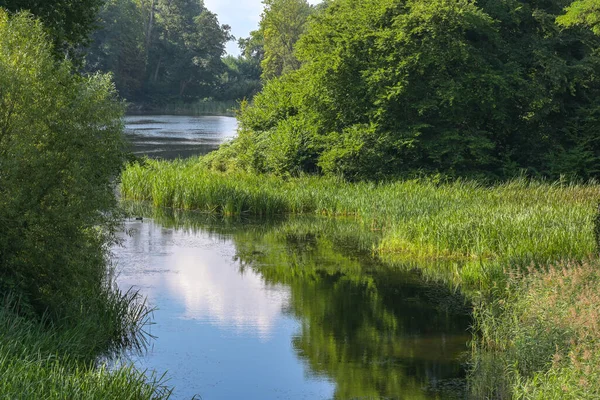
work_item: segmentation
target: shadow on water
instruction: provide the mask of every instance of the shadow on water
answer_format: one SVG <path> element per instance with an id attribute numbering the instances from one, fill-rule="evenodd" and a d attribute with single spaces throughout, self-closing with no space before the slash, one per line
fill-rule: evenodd
<path id="1" fill-rule="evenodd" d="M 339 399 L 458 399 L 466 397 L 466 364 L 468 352 L 470 316 L 464 299 L 446 285 L 426 280 L 415 271 L 386 265 L 374 257 L 371 250 L 379 239 L 378 234 L 359 229 L 350 221 L 310 217 L 267 219 L 222 218 L 203 214 L 156 209 L 130 203 L 127 207 L 132 215 L 142 215 L 165 229 L 173 229 L 189 235 L 203 235 L 233 242 L 233 258 L 240 274 L 256 273 L 268 288 L 284 287 L 287 293 L 281 313 L 297 322 L 297 330 L 289 337 L 296 359 L 307 370 L 305 379 L 321 379 L 333 385 L 330 396 Z M 262 398 L 278 397 L 267 386 Z M 204 389 L 203 398 L 212 398 L 210 389 Z M 169 370 L 175 376 L 178 371 Z"/>

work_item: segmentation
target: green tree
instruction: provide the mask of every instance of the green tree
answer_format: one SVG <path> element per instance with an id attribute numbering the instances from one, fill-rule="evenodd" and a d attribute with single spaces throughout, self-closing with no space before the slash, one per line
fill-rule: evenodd
<path id="1" fill-rule="evenodd" d="M 146 51 L 145 46 L 146 40 L 147 20 L 148 16 L 144 13 L 143 3 L 137 0 L 108 0 L 103 6 L 99 14 L 99 29 L 92 35 L 92 42 L 86 58 L 86 70 L 91 71 L 99 71 L 112 72 L 117 89 L 122 97 L 129 99 L 135 99 L 142 88 L 146 69 Z"/>
<path id="2" fill-rule="evenodd" d="M 155 25 L 150 44 L 148 61 L 151 85 L 162 94 L 183 99 L 187 96 L 206 97 L 210 94 L 212 88 L 218 81 L 218 76 L 225 70 L 221 58 L 225 51 L 225 43 L 231 39 L 230 27 L 226 25 L 220 25 L 215 14 L 207 10 L 201 0 L 158 0 L 155 7 Z"/>
<path id="3" fill-rule="evenodd" d="M 571 27 L 577 25 L 581 25 L 589 27 L 595 34 L 600 35 L 600 1 L 596 0 L 577 0 L 566 8 L 566 13 L 557 18 L 557 22 L 561 25 L 567 27 Z"/>
<path id="4" fill-rule="evenodd" d="M 264 51 L 264 57 L 261 63 L 263 70 L 263 79 L 269 79 L 300 68 L 300 63 L 295 54 L 295 45 L 305 30 L 308 18 L 312 9 L 306 0 L 263 0 L 265 7 L 261 18 L 259 30 L 252 33 L 249 44 L 262 40 Z"/>
<path id="5" fill-rule="evenodd" d="M 262 86 L 261 81 L 261 71 L 260 64 L 253 58 L 249 58 L 243 55 L 236 57 L 229 55 L 223 58 L 223 62 L 226 68 L 225 72 L 220 76 L 220 83 L 214 92 L 213 97 L 218 100 L 240 100 L 253 98 L 256 93 L 259 92 Z"/>
<path id="6" fill-rule="evenodd" d="M 54 0 L 50 1 L 30 0 L 0 0 L 0 7 L 13 12 L 24 10 L 29 11 L 41 20 L 48 29 L 50 36 L 54 43 L 54 52 L 60 58 L 66 54 L 72 57 L 76 56 L 77 51 L 81 46 L 89 43 L 89 37 L 96 27 L 97 14 L 104 0 Z"/>
<path id="7" fill-rule="evenodd" d="M 107 254 L 115 221 L 114 180 L 123 164 L 122 120 L 123 106 L 115 100 L 116 93 L 109 77 L 104 75 L 82 76 L 74 73 L 70 61 L 57 62 L 54 58 L 51 45 L 41 23 L 22 13 L 11 17 L 0 9 L 0 226 L 0 293 L 15 293 L 40 314 L 48 312 L 50 316 L 60 316 L 69 310 L 79 314 L 95 301 L 104 302 L 111 289 L 107 280 Z"/>
<path id="8" fill-rule="evenodd" d="M 237 157 L 246 168 L 275 173 L 319 172 L 342 175 L 350 179 L 375 179 L 424 171 L 463 176 L 486 176 L 494 179 L 514 176 L 524 169 L 534 176 L 556 177 L 566 174 L 587 178 L 600 174 L 600 144 L 597 133 L 599 119 L 597 103 L 600 85 L 596 72 L 600 66 L 600 39 L 583 29 L 561 30 L 555 20 L 567 4 L 568 0 L 530 1 L 458 1 L 332 0 L 317 10 L 297 45 L 295 53 L 301 63 L 300 69 L 270 80 L 251 105 L 243 107 L 239 139 L 225 150 Z"/>

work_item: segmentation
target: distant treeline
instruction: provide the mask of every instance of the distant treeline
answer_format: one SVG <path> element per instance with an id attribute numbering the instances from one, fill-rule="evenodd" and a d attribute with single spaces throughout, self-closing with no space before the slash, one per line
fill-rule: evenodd
<path id="1" fill-rule="evenodd" d="M 267 0 L 260 27 L 248 41 L 262 41 L 264 89 L 240 113 L 240 138 L 211 157 L 214 168 L 241 168 L 257 172 L 292 174 L 303 172 L 339 175 L 355 180 L 411 175 L 415 172 L 502 179 L 524 173 L 530 176 L 557 178 L 562 175 L 587 179 L 600 175 L 600 37 L 596 36 L 598 15 L 596 0 L 477 0 L 326 0 L 317 7 L 309 7 L 304 0 Z M 275 16 L 302 15 L 307 6 L 311 10 L 302 29 L 294 36 Z M 280 58 L 268 40 L 292 37 L 296 40 L 274 40 L 294 50 Z M 266 65 L 275 58 L 283 67 L 271 75 Z"/>
<path id="2" fill-rule="evenodd" d="M 85 68 L 88 72 L 111 72 L 120 95 L 130 101 L 155 105 L 164 105 L 175 102 L 191 102 L 202 99 L 233 100 L 252 97 L 260 88 L 260 69 L 259 64 L 245 57 L 224 56 L 226 43 L 232 39 L 229 26 L 220 24 L 216 15 L 208 10 L 201 0 L 106 0 L 100 9 L 97 23 L 98 29 L 93 33 L 86 57 Z"/>

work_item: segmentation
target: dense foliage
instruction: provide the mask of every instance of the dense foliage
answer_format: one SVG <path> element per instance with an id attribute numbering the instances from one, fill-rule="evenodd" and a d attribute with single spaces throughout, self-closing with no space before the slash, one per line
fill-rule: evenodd
<path id="1" fill-rule="evenodd" d="M 67 56 L 79 58 L 78 51 L 80 47 L 88 43 L 90 35 L 96 27 L 96 19 L 98 11 L 105 0 L 54 0 L 50 1 L 30 0 L 0 0 L 0 7 L 12 12 L 29 11 L 42 21 L 48 32 L 50 37 L 54 44 L 53 50 L 56 56 L 61 57 Z"/>
<path id="2" fill-rule="evenodd" d="M 108 0 L 101 9 L 99 17 L 100 28 L 94 35 L 87 59 L 87 70 L 92 71 L 112 72 L 120 94 L 127 99 L 150 102 L 163 102 L 210 97 L 219 83 L 221 76 L 227 69 L 221 58 L 224 54 L 226 42 L 231 39 L 228 26 L 219 24 L 217 16 L 206 8 L 201 0 Z"/>
<path id="3" fill-rule="evenodd" d="M 68 308 L 80 309 L 82 301 L 101 297 L 101 292 L 106 290 L 106 252 L 113 220 L 112 211 L 116 202 L 111 182 L 118 174 L 123 160 L 122 125 L 122 106 L 115 100 L 115 92 L 109 77 L 100 75 L 83 77 L 73 73 L 69 61 L 56 63 L 41 24 L 23 13 L 11 18 L 0 9 L 0 219 L 2 227 L 0 234 L 0 290 L 12 292 L 39 313 L 60 314 Z"/>
<path id="4" fill-rule="evenodd" d="M 600 58 L 597 51 L 600 41 L 591 31 L 584 28 L 561 29 L 555 21 L 569 1 L 563 0 L 540 1 L 392 0 L 333 0 L 325 3 L 313 17 L 295 49 L 302 68 L 269 81 L 252 105 L 242 108 L 240 139 L 214 156 L 213 164 L 220 169 L 234 165 L 259 172 L 296 173 L 302 171 L 344 175 L 348 179 L 374 179 L 421 170 L 456 175 L 483 175 L 494 178 L 511 177 L 526 169 L 530 175 L 555 177 L 566 174 L 587 178 L 597 176 L 600 171 L 600 145 L 597 132 Z"/>
<path id="5" fill-rule="evenodd" d="M 167 398 L 170 392 L 156 380 L 130 366 L 98 367 L 99 356 L 110 356 L 122 349 L 141 349 L 147 344 L 143 329 L 148 317 L 148 309 L 135 291 L 122 293 L 115 286 L 108 255 L 120 214 L 117 210 L 114 184 L 124 160 L 122 129 L 123 106 L 116 99 L 116 91 L 108 75 L 81 76 L 67 59 L 58 62 L 47 29 L 29 13 L 9 14 L 0 8 L 0 377 L 1 397 L 58 399 L 73 398 L 100 399 L 134 398 L 138 399 Z"/>

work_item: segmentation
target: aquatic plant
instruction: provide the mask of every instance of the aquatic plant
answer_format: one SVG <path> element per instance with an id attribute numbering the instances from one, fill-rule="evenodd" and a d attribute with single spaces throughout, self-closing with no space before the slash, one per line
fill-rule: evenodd
<path id="1" fill-rule="evenodd" d="M 519 179 L 491 186 L 464 180 L 441 182 L 431 179 L 403 180 L 378 184 L 366 182 L 349 183 L 337 178 L 310 176 L 288 178 L 248 173 L 242 171 L 220 172 L 207 169 L 200 158 L 170 162 L 150 160 L 129 165 L 122 175 L 121 192 L 126 199 L 150 201 L 154 206 L 168 207 L 226 215 L 256 215 L 307 214 L 350 217 L 363 229 L 378 232 L 382 235 L 375 250 L 390 261 L 437 266 L 441 264 L 450 265 L 447 269 L 447 278 L 474 286 L 490 286 L 503 275 L 506 267 L 527 267 L 530 263 L 545 264 L 564 259 L 581 259 L 594 253 L 596 245 L 592 234 L 596 200 L 600 197 L 600 186 L 594 184 L 550 183 Z"/>
<path id="2" fill-rule="evenodd" d="M 587 260 L 577 263 L 557 264 L 541 270 L 530 268 L 526 274 L 515 272 L 509 274 L 509 281 L 501 296 L 489 302 L 482 302 L 475 309 L 476 332 L 475 342 L 474 365 L 470 382 L 478 398 L 546 399 L 550 398 L 571 399 L 596 399 L 600 397 L 600 374 L 597 367 L 600 360 L 600 272 L 598 260 Z"/>

